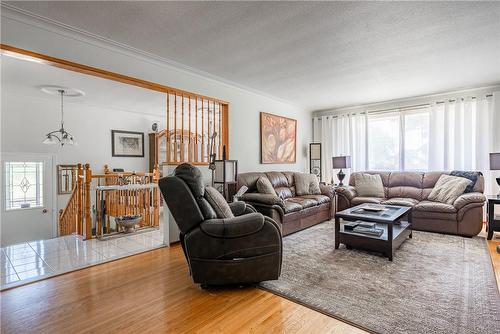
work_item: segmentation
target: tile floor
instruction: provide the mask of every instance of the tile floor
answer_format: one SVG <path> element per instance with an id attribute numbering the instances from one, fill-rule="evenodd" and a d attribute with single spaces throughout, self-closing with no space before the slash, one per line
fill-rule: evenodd
<path id="1" fill-rule="evenodd" d="M 75 236 L 65 236 L 52 239 L 22 243 L 1 248 L 0 255 L 0 269 L 1 283 L 0 290 L 17 286 L 52 276 L 120 258 L 161 247 L 163 247 L 163 234 L 159 229 L 102 241 L 95 239 L 83 241 Z"/>

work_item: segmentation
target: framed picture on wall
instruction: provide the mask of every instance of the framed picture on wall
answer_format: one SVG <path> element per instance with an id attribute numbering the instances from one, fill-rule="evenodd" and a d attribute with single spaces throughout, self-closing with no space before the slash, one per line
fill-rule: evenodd
<path id="1" fill-rule="evenodd" d="M 112 134 L 112 157 L 144 157 L 144 133 L 140 132 L 125 131 L 119 130 L 111 130 Z"/>
<path id="2" fill-rule="evenodd" d="M 266 164 L 296 163 L 296 143 L 297 121 L 293 119 L 262 112 L 260 114 L 260 125 L 261 163 Z"/>

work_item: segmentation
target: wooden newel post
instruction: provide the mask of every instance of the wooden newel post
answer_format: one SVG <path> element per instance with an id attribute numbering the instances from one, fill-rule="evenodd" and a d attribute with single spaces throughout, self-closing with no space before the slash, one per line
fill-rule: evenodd
<path id="1" fill-rule="evenodd" d="M 91 204 L 91 200 L 90 189 L 92 178 L 92 173 L 90 169 L 90 165 L 87 163 L 85 166 L 85 204 L 84 202 L 85 209 L 84 213 L 85 217 L 85 232 L 84 239 L 92 239 L 92 225 Z"/>
<path id="2" fill-rule="evenodd" d="M 61 209 L 59 211 L 59 220 L 58 218 L 59 226 L 59 236 L 65 235 L 67 234 L 65 228 L 65 224 L 62 223 L 62 215 L 64 211 L 65 210 Z"/>
<path id="3" fill-rule="evenodd" d="M 153 192 L 153 208 L 154 214 L 153 212 L 154 222 L 154 227 L 159 226 L 159 204 L 160 199 L 159 194 L 159 189 L 160 188 L 156 187 Z M 155 164 L 155 166 L 153 170 L 153 183 L 154 183 L 158 184 L 160 173 L 158 164 Z"/>
<path id="4" fill-rule="evenodd" d="M 83 221 L 84 217 L 83 200 L 84 191 L 83 187 L 84 181 L 84 173 L 82 164 L 79 163 L 77 166 L 77 212 L 76 233 L 79 235 L 83 235 Z"/>

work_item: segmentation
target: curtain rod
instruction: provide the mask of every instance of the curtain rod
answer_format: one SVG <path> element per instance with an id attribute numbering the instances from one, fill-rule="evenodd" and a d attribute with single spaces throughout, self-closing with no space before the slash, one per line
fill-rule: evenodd
<path id="1" fill-rule="evenodd" d="M 366 111 L 361 111 L 353 113 L 350 115 L 365 114 L 373 114 L 386 113 L 402 111 L 412 109 L 416 109 L 425 107 L 429 107 L 433 104 L 429 103 L 425 103 L 425 104 L 414 105 L 396 108 L 390 108 L 378 110 Z M 448 102 L 464 101 L 467 98 L 461 98 L 457 99 L 453 99 L 435 102 L 435 104 L 442 104 Z M 334 118 L 338 118 L 340 116 L 338 115 L 329 115 L 331 116 L 326 116 L 327 120 L 330 117 Z M 494 95 L 492 94 L 489 94 L 485 95 L 486 98 L 491 97 Z M 472 95 L 471 99 L 477 99 L 477 97 Z M 318 116 L 318 120 L 322 119 Z"/>

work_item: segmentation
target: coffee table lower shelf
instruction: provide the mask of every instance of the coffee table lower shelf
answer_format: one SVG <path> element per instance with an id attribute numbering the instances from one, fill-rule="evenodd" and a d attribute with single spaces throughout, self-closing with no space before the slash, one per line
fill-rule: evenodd
<path id="1" fill-rule="evenodd" d="M 338 249 L 340 243 L 345 244 L 347 249 L 354 248 L 377 252 L 383 253 L 392 262 L 394 253 L 407 238 L 412 238 L 411 224 L 405 220 L 395 224 L 377 224 L 377 228 L 384 228 L 384 233 L 380 236 L 373 236 L 344 230 L 344 222 L 337 221 L 337 217 L 336 222 L 339 226 L 336 235 L 335 249 Z M 389 234 L 391 234 L 393 238 L 389 239 Z"/>

